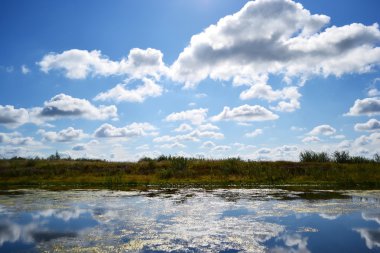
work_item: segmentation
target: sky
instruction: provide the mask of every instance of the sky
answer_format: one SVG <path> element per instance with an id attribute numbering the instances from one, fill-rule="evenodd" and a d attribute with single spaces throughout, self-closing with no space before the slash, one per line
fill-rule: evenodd
<path id="1" fill-rule="evenodd" d="M 2 0 L 0 6 L 0 157 L 46 157 L 56 152 L 74 158 L 93 158 L 120 161 L 134 161 L 144 157 L 156 157 L 162 154 L 211 158 L 238 157 L 255 160 L 298 160 L 299 153 L 304 150 L 332 152 L 336 150 L 349 151 L 351 155 L 370 157 L 380 152 L 380 43 L 379 14 L 380 2 L 376 0 L 328 1 L 257 0 L 253 1 L 203 0 L 169 0 L 113 1 L 109 3 L 101 0 L 65 1 L 36 0 Z"/>

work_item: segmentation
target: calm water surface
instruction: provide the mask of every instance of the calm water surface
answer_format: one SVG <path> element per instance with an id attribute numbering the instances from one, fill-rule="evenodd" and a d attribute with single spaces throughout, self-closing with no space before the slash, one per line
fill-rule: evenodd
<path id="1" fill-rule="evenodd" d="M 163 189 L 146 191 L 93 191 L 89 190 L 63 191 L 23 190 L 0 191 L 0 252 L 279 252 L 324 252 L 380 252 L 380 191 L 324 191 L 300 192 L 272 189 L 231 189 L 210 191 L 202 189 Z"/>

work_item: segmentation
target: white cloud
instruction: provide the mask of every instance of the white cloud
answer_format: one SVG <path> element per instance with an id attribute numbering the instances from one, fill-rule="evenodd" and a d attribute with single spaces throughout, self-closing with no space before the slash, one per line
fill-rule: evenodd
<path id="1" fill-rule="evenodd" d="M 204 98 L 208 97 L 207 96 L 207 94 L 203 93 L 198 93 L 194 95 L 196 96 L 195 97 L 199 99 Z"/>
<path id="2" fill-rule="evenodd" d="M 380 242 L 379 238 L 380 230 L 378 229 L 374 229 L 360 228 L 358 229 L 352 229 L 355 231 L 359 233 L 362 239 L 363 238 L 365 241 L 365 243 L 368 249 L 380 248 Z"/>
<path id="3" fill-rule="evenodd" d="M 370 119 L 365 123 L 361 123 L 355 124 L 354 129 L 357 131 L 375 131 L 380 130 L 380 121 L 379 121 L 375 119 Z"/>
<path id="4" fill-rule="evenodd" d="M 30 73 L 30 69 L 25 65 L 23 65 L 22 64 L 21 69 L 22 74 L 26 74 Z"/>
<path id="5" fill-rule="evenodd" d="M 193 128 L 189 125 L 185 123 L 184 123 L 182 124 L 177 128 L 173 130 L 175 131 L 178 132 L 184 132 L 191 131 Z"/>
<path id="6" fill-rule="evenodd" d="M 319 135 L 323 135 L 328 136 L 335 134 L 336 131 L 337 130 L 329 125 L 320 125 L 315 127 L 307 134 L 310 135 L 315 136 Z"/>
<path id="7" fill-rule="evenodd" d="M 137 147 L 136 146 L 136 150 L 149 150 L 150 148 L 151 147 L 147 144 L 142 144 L 144 145 L 141 145 Z"/>
<path id="8" fill-rule="evenodd" d="M 277 115 L 262 106 L 256 105 L 251 106 L 246 104 L 241 106 L 230 109 L 230 107 L 226 106 L 224 107 L 223 111 L 219 114 L 215 116 L 212 117 L 211 120 L 216 121 L 227 120 L 231 120 L 240 122 L 249 121 L 260 121 L 273 120 L 278 119 L 278 115 Z"/>
<path id="9" fill-rule="evenodd" d="M 251 150 L 256 148 L 256 146 L 252 145 L 248 145 L 241 143 L 233 143 L 233 146 L 237 148 L 238 151 L 244 151 Z"/>
<path id="10" fill-rule="evenodd" d="M 148 136 L 148 135 L 152 136 L 157 135 L 156 129 L 157 128 L 152 125 L 148 123 L 133 123 L 124 127 L 119 128 L 115 127 L 111 124 L 105 123 L 95 130 L 94 135 L 95 137 L 102 138 L 124 137 L 129 138 L 137 137 L 142 136 Z"/>
<path id="11" fill-rule="evenodd" d="M 256 129 L 253 131 L 245 134 L 246 137 L 252 137 L 250 138 L 257 137 L 259 135 L 263 134 L 263 130 L 261 129 Z"/>
<path id="12" fill-rule="evenodd" d="M 151 97 L 156 97 L 161 96 L 163 92 L 163 88 L 152 80 L 147 78 L 142 79 L 143 84 L 138 86 L 133 89 L 126 89 L 127 83 L 119 84 L 113 88 L 105 92 L 99 94 L 93 99 L 103 101 L 108 100 L 112 100 L 118 102 L 124 101 L 133 102 L 140 102 L 138 103 L 144 102 L 146 98 Z"/>
<path id="13" fill-rule="evenodd" d="M 293 86 L 291 87 L 287 87 L 281 90 L 273 90 L 271 86 L 267 84 L 263 83 L 259 83 L 253 85 L 248 89 L 244 91 L 239 95 L 242 100 L 257 98 L 266 100 L 270 102 L 280 100 L 289 100 L 287 101 L 280 101 L 276 106 L 272 106 L 271 109 L 278 111 L 292 112 L 293 111 L 300 108 L 299 97 L 300 99 L 301 95 L 298 91 L 298 88 Z"/>
<path id="14" fill-rule="evenodd" d="M 344 135 L 333 135 L 335 136 L 331 136 L 331 138 L 336 139 L 344 139 L 347 137 Z"/>
<path id="15" fill-rule="evenodd" d="M 46 101 L 37 116 L 41 117 L 45 119 L 53 119 L 65 117 L 80 117 L 92 120 L 104 120 L 110 118 L 117 118 L 117 109 L 114 105 L 108 106 L 101 106 L 97 107 L 91 104 L 88 100 L 84 99 L 75 98 L 61 93 L 55 96 L 48 101 Z"/>
<path id="16" fill-rule="evenodd" d="M 160 145 L 159 148 L 168 149 L 179 149 L 184 148 L 187 146 L 183 144 L 178 142 L 173 142 L 175 143 L 168 143 Z"/>
<path id="17" fill-rule="evenodd" d="M 74 129 L 73 127 L 69 127 L 67 128 L 62 130 L 58 132 L 50 131 L 46 131 L 42 129 L 41 128 L 38 132 L 42 137 L 44 141 L 57 142 L 68 142 L 81 139 L 89 136 L 82 131 L 84 130 L 78 129 Z"/>
<path id="18" fill-rule="evenodd" d="M 374 98 L 357 99 L 354 104 L 346 115 L 351 116 L 368 115 L 366 116 L 379 115 L 380 113 L 380 98 L 378 97 L 372 97 Z"/>
<path id="19" fill-rule="evenodd" d="M 39 144 L 38 142 L 34 141 L 33 137 L 23 137 L 20 133 L 16 132 L 12 132 L 14 133 L 0 133 L 0 144 L 14 145 L 19 146 L 27 146 Z"/>
<path id="20" fill-rule="evenodd" d="M 156 142 L 176 142 L 187 141 L 191 141 L 195 142 L 200 140 L 202 138 L 219 139 L 223 139 L 224 137 L 225 136 L 221 133 L 212 131 L 200 131 L 197 129 L 187 134 L 181 135 L 172 136 L 166 135 L 154 138 L 153 141 Z"/>
<path id="21" fill-rule="evenodd" d="M 195 125 L 199 125 L 202 124 L 207 116 L 208 109 L 200 108 L 198 109 L 196 109 L 178 112 L 169 114 L 165 119 L 167 121 L 185 121 L 185 120 L 189 121 L 193 124 Z"/>
<path id="22" fill-rule="evenodd" d="M 267 154 L 271 153 L 271 149 L 267 148 L 262 148 L 258 150 L 257 149 L 257 154 Z"/>
<path id="23" fill-rule="evenodd" d="M 319 142 L 321 141 L 318 137 L 314 136 L 308 136 L 306 137 L 301 141 L 305 143 L 315 142 Z"/>
<path id="24" fill-rule="evenodd" d="M 295 126 L 291 126 L 290 130 L 291 129 L 293 131 L 303 131 L 307 129 L 304 128 Z"/>
<path id="25" fill-rule="evenodd" d="M 216 146 L 217 145 L 213 142 L 211 141 L 207 141 L 203 143 L 200 147 L 201 148 L 206 149 L 210 149 Z"/>
<path id="26" fill-rule="evenodd" d="M 270 75 L 283 76 L 283 81 L 288 84 L 296 82 L 301 85 L 314 76 L 335 76 L 339 77 L 345 74 L 369 72 L 380 64 L 380 33 L 377 23 L 369 26 L 357 23 L 339 27 L 333 26 L 326 28 L 330 20 L 329 16 L 315 14 L 313 15 L 300 4 L 289 0 L 257 0 L 248 2 L 241 10 L 234 14 L 226 16 L 200 33 L 192 36 L 188 46 L 183 50 L 171 67 L 171 79 L 183 83 L 185 88 L 195 87 L 199 82 L 208 78 L 224 81 L 232 80 L 233 85 L 245 85 L 249 87 L 239 95 L 241 99 L 261 98 L 270 102 L 279 101 L 277 105 L 271 106 L 270 109 L 285 112 L 292 112 L 300 107 L 298 87 L 293 86 L 275 90 L 268 84 Z M 292 94 L 286 94 L 288 90 L 292 90 Z"/>
<path id="27" fill-rule="evenodd" d="M 214 146 L 212 149 L 212 151 L 219 151 L 223 152 L 227 151 L 231 149 L 231 147 L 226 145 L 217 145 L 219 146 Z"/>
<path id="28" fill-rule="evenodd" d="M 4 106 L 0 105 L 0 124 L 8 128 L 16 128 L 24 124 L 29 123 L 50 127 L 51 125 L 45 122 L 67 117 L 72 118 L 83 118 L 93 120 L 117 119 L 117 109 L 115 105 L 105 106 L 101 105 L 97 107 L 89 102 L 88 100 L 76 98 L 61 93 L 55 96 L 48 101 L 44 102 L 44 107 L 20 108 L 18 109 L 11 105 Z"/>
<path id="29" fill-rule="evenodd" d="M 82 151 L 87 150 L 87 145 L 85 144 L 78 144 L 74 146 L 73 146 L 72 150 L 77 151 Z"/>
<path id="30" fill-rule="evenodd" d="M 376 88 L 372 88 L 370 89 L 369 89 L 367 94 L 368 94 L 369 97 L 373 97 L 380 96 L 380 91 Z"/>
<path id="31" fill-rule="evenodd" d="M 0 124 L 3 125 L 8 128 L 16 128 L 28 122 L 29 120 L 29 115 L 27 110 L 23 108 L 17 109 L 13 107 L 15 106 L 10 105 L 6 105 L 4 106 L 0 105 Z"/>
<path id="32" fill-rule="evenodd" d="M 91 51 L 75 49 L 65 51 L 59 54 L 55 53 L 51 53 L 44 56 L 42 60 L 38 64 L 43 72 L 47 73 L 52 70 L 62 70 L 67 78 L 74 79 L 83 79 L 90 75 L 95 76 L 126 75 L 132 78 L 141 79 L 145 77 L 151 77 L 157 80 L 168 71 L 162 60 L 163 54 L 158 50 L 150 48 L 145 50 L 136 48 L 132 48 L 127 58 L 123 58 L 119 61 L 113 61 L 101 54 L 101 51 L 95 50 Z"/>
<path id="33" fill-rule="evenodd" d="M 276 148 L 276 151 L 281 152 L 293 152 L 298 150 L 298 147 L 295 146 L 286 145 Z"/>
<path id="34" fill-rule="evenodd" d="M 214 130 L 219 130 L 219 127 L 210 123 L 206 123 L 208 124 L 204 124 L 197 126 L 197 129 L 201 131 Z"/>

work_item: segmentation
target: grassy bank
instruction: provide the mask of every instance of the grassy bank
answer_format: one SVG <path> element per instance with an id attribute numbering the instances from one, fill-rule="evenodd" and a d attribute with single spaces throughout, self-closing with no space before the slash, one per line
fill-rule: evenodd
<path id="1" fill-rule="evenodd" d="M 180 157 L 160 157 L 156 159 L 143 159 L 138 162 L 111 162 L 96 160 L 45 159 L 16 159 L 0 160 L 0 187 L 8 187 L 13 185 L 34 186 L 50 185 L 93 187 L 105 187 L 110 188 L 137 185 L 172 185 L 176 184 L 201 185 L 228 185 L 232 184 L 239 185 L 307 185 L 332 186 L 350 188 L 362 187 L 376 189 L 380 189 L 380 163 L 372 161 L 356 163 L 352 162 L 340 163 L 331 161 L 317 162 L 285 162 L 281 161 L 273 162 L 244 161 L 237 158 L 219 160 L 191 159 Z"/>

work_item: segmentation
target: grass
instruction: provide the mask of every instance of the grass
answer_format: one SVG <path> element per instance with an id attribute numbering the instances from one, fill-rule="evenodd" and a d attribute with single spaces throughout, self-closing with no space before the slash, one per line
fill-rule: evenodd
<path id="1" fill-rule="evenodd" d="M 72 187 L 113 188 L 119 188 L 131 186 L 158 185 L 249 185 L 309 185 L 330 186 L 348 188 L 356 188 L 361 187 L 375 189 L 380 189 L 380 162 L 375 159 L 360 158 L 343 155 L 344 159 L 334 160 L 335 155 L 313 153 L 309 154 L 305 153 L 310 151 L 306 151 L 300 154 L 301 162 L 293 162 L 279 161 L 273 162 L 245 161 L 238 158 L 232 158 L 215 160 L 165 156 L 161 156 L 155 159 L 144 158 L 137 162 L 111 162 L 99 160 L 91 160 L 81 159 L 77 160 L 67 159 L 61 159 L 58 155 L 47 159 L 31 159 L 17 158 L 0 160 L 0 187 L 4 188 L 17 185 L 40 187 L 48 185 Z"/>

